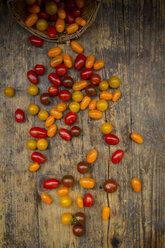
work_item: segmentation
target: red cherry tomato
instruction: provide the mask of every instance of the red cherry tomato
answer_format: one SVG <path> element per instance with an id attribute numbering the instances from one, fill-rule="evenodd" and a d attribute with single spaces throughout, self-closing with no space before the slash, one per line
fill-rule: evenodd
<path id="1" fill-rule="evenodd" d="M 35 162 L 40 163 L 44 163 L 46 159 L 41 153 L 37 152 L 33 152 L 31 155 L 31 159 Z"/>
<path id="2" fill-rule="evenodd" d="M 62 82 L 59 76 L 54 73 L 50 73 L 48 76 L 48 80 L 52 83 L 57 86 L 60 86 Z"/>
<path id="3" fill-rule="evenodd" d="M 41 75 L 43 75 L 45 72 L 45 66 L 43 65 L 37 64 L 37 66 L 36 64 L 34 69 L 36 74 Z"/>
<path id="4" fill-rule="evenodd" d="M 67 90 L 61 90 L 59 93 L 58 97 L 63 101 L 64 101 L 68 102 L 71 98 L 71 93 Z"/>
<path id="5" fill-rule="evenodd" d="M 77 114 L 72 112 L 71 112 L 67 113 L 67 115 L 65 117 L 65 124 L 68 125 L 72 125 L 76 122 L 77 118 Z"/>
<path id="6" fill-rule="evenodd" d="M 57 75 L 61 76 L 65 76 L 67 73 L 67 67 L 63 64 L 61 64 L 56 67 L 56 71 Z"/>
<path id="7" fill-rule="evenodd" d="M 54 178 L 50 178 L 52 179 L 48 179 L 43 182 L 43 188 L 48 189 L 54 189 L 58 187 L 60 183 L 59 180 L 58 180 Z"/>
<path id="8" fill-rule="evenodd" d="M 93 74 L 90 79 L 91 83 L 95 85 L 99 85 L 100 81 L 101 83 L 101 78 L 99 74 Z"/>
<path id="9" fill-rule="evenodd" d="M 15 120 L 19 123 L 20 123 L 24 122 L 25 118 L 24 112 L 20 109 L 17 109 L 15 112 Z"/>
<path id="10" fill-rule="evenodd" d="M 94 201 L 93 198 L 91 194 L 86 194 L 84 198 L 84 203 L 85 207 L 89 207 L 93 206 Z"/>
<path id="11" fill-rule="evenodd" d="M 73 9 L 75 6 L 75 1 L 73 0 L 67 0 L 66 3 L 67 8 L 69 9 Z"/>
<path id="12" fill-rule="evenodd" d="M 58 95 L 59 90 L 57 86 L 55 85 L 53 85 L 49 87 L 48 91 L 50 96 L 54 96 Z"/>
<path id="13" fill-rule="evenodd" d="M 71 11 L 70 10 L 66 10 L 66 19 L 67 23 L 72 24 L 75 22 L 74 17 Z"/>
<path id="14" fill-rule="evenodd" d="M 65 141 L 69 141 L 71 138 L 72 137 L 70 131 L 66 130 L 68 129 L 61 128 L 59 131 L 59 133 L 62 139 L 67 140 Z"/>
<path id="15" fill-rule="evenodd" d="M 50 18 L 50 19 L 52 22 L 56 21 L 58 17 L 56 13 L 55 15 L 51 15 Z"/>
<path id="16" fill-rule="evenodd" d="M 48 19 L 49 18 L 49 14 L 47 13 L 43 10 L 41 10 L 38 14 L 39 18 L 42 19 Z"/>
<path id="17" fill-rule="evenodd" d="M 36 73 L 34 72 L 36 71 L 31 70 L 27 72 L 27 77 L 30 82 L 34 84 L 37 84 L 39 80 L 38 81 L 38 77 Z"/>
<path id="18" fill-rule="evenodd" d="M 39 47 L 41 47 L 43 43 L 43 40 L 42 39 L 38 37 L 33 35 L 34 36 L 31 36 L 28 38 L 32 45 Z"/>
<path id="19" fill-rule="evenodd" d="M 47 131 L 43 128 L 38 127 L 34 127 L 32 128 L 31 128 L 29 132 L 31 136 L 35 138 L 40 138 L 38 139 L 42 138 L 45 138 L 47 135 Z"/>
<path id="20" fill-rule="evenodd" d="M 75 18 L 76 17 L 80 17 L 82 14 L 82 9 L 81 9 L 77 7 L 75 7 L 72 12 Z"/>
<path id="21" fill-rule="evenodd" d="M 105 142 L 110 145 L 117 145 L 119 142 L 119 138 L 113 134 L 107 134 L 105 137 Z"/>
<path id="22" fill-rule="evenodd" d="M 119 150 L 121 149 L 117 150 L 116 153 L 115 151 L 111 158 L 111 160 L 114 164 L 118 164 L 121 160 L 122 159 L 124 154 L 123 150 Z"/>
<path id="23" fill-rule="evenodd" d="M 75 60 L 74 66 L 76 70 L 80 70 L 84 67 L 86 59 L 85 55 L 81 54 L 78 54 Z"/>
<path id="24" fill-rule="evenodd" d="M 87 69 L 82 70 L 80 74 L 80 77 L 85 80 L 89 79 L 92 75 L 93 74 L 93 70 L 91 68 L 87 68 Z"/>
<path id="25" fill-rule="evenodd" d="M 49 25 L 47 29 L 48 36 L 51 38 L 54 38 L 56 35 L 56 29 L 53 25 Z"/>

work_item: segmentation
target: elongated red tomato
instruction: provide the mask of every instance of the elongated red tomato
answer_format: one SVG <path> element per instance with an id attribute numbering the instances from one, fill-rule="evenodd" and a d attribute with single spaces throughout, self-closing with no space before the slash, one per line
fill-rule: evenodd
<path id="1" fill-rule="evenodd" d="M 32 137 L 37 138 L 45 138 L 47 135 L 47 131 L 43 128 L 38 127 L 35 127 L 31 128 L 29 132 Z"/>
<path id="2" fill-rule="evenodd" d="M 66 130 L 68 129 L 61 128 L 59 131 L 59 136 L 60 134 L 61 138 L 67 141 L 69 141 L 71 138 L 72 137 L 70 131 Z"/>
<path id="3" fill-rule="evenodd" d="M 48 179 L 43 182 L 43 188 L 48 189 L 54 189 L 58 187 L 60 183 L 58 179 L 52 178 Z"/>
<path id="4" fill-rule="evenodd" d="M 48 36 L 51 38 L 54 38 L 56 35 L 56 29 L 53 25 L 49 25 L 47 29 Z"/>
<path id="5" fill-rule="evenodd" d="M 84 67 L 86 59 L 85 55 L 81 54 L 78 54 L 75 60 L 74 66 L 76 70 L 80 70 Z"/>
<path id="6" fill-rule="evenodd" d="M 105 137 L 105 142 L 110 145 L 117 145 L 119 142 L 119 138 L 113 134 L 107 134 Z"/>
<path id="7" fill-rule="evenodd" d="M 86 194 L 84 198 L 84 203 L 85 207 L 89 207 L 93 206 L 94 201 L 93 198 L 91 194 Z"/>
<path id="8" fill-rule="evenodd" d="M 33 35 L 34 36 L 31 36 L 28 38 L 32 45 L 36 46 L 37 47 L 41 47 L 43 43 L 43 40 L 42 39 L 38 37 Z"/>
<path id="9" fill-rule="evenodd" d="M 38 75 L 34 72 L 36 71 L 31 70 L 27 72 L 27 77 L 30 82 L 34 84 L 37 84 L 39 80 L 38 77 Z"/>
<path id="10" fill-rule="evenodd" d="M 80 77 L 85 80 L 89 79 L 92 75 L 93 74 L 93 70 L 90 68 L 85 68 L 87 69 L 83 69 L 80 74 Z"/>
<path id="11" fill-rule="evenodd" d="M 20 123 L 24 122 L 25 118 L 25 116 L 23 110 L 19 109 L 18 108 L 15 112 L 15 120 L 19 123 Z"/>
<path id="12" fill-rule="evenodd" d="M 121 149 L 117 150 L 116 153 L 115 151 L 111 158 L 111 160 L 114 164 L 118 164 L 121 160 L 122 159 L 124 154 L 123 150 L 119 150 Z"/>
<path id="13" fill-rule="evenodd" d="M 31 159 L 35 162 L 40 163 L 44 163 L 46 159 L 41 153 L 37 152 L 33 152 L 31 155 Z"/>
<path id="14" fill-rule="evenodd" d="M 59 86 L 63 83 L 62 82 L 59 76 L 54 73 L 50 73 L 48 76 L 48 80 L 52 83 L 57 86 Z"/>
<path id="15" fill-rule="evenodd" d="M 65 102 L 70 101 L 71 97 L 71 93 L 67 90 L 61 90 L 58 95 L 58 97 L 63 101 L 67 101 Z"/>
<path id="16" fill-rule="evenodd" d="M 65 117 L 65 124 L 68 125 L 72 125 L 76 122 L 77 118 L 77 114 L 72 112 L 69 112 Z"/>
<path id="17" fill-rule="evenodd" d="M 45 66 L 43 65 L 37 64 L 37 66 L 36 64 L 34 69 L 36 74 L 41 75 L 43 75 L 45 72 Z"/>

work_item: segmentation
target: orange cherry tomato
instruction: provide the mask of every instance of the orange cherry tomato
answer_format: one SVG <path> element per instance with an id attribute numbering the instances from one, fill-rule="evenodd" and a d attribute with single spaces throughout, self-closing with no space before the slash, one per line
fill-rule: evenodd
<path id="1" fill-rule="evenodd" d="M 95 70 L 99 70 L 104 67 L 104 61 L 103 60 L 99 60 L 94 63 L 94 68 Z"/>
<path id="2" fill-rule="evenodd" d="M 85 80 L 84 80 L 74 83 L 72 89 L 75 91 L 79 91 L 87 87 L 88 86 L 88 82 Z"/>
<path id="3" fill-rule="evenodd" d="M 31 14 L 26 18 L 25 23 L 25 25 L 29 27 L 31 27 L 36 23 L 38 19 L 38 15 L 36 14 Z"/>
<path id="4" fill-rule="evenodd" d="M 36 4 L 32 5 L 29 5 L 27 9 L 28 11 L 29 12 L 35 14 L 39 13 L 40 11 L 40 6 Z"/>
<path id="5" fill-rule="evenodd" d="M 81 110 L 85 110 L 88 106 L 91 101 L 91 98 L 87 96 L 85 96 L 82 101 L 80 105 Z"/>
<path id="6" fill-rule="evenodd" d="M 62 33 L 64 31 L 65 27 L 65 23 L 64 19 L 58 18 L 56 22 L 56 29 L 58 33 Z"/>
<path id="7" fill-rule="evenodd" d="M 85 207 L 84 206 L 83 199 L 81 196 L 77 196 L 76 202 L 78 207 L 81 208 Z"/>
<path id="8" fill-rule="evenodd" d="M 63 57 L 64 61 L 64 65 L 65 64 L 67 68 L 71 68 L 73 63 L 72 60 L 71 56 L 69 54 L 65 54 Z"/>
<path id="9" fill-rule="evenodd" d="M 100 99 L 109 100 L 113 99 L 112 98 L 112 93 L 108 91 L 102 91 L 100 94 Z"/>
<path id="10" fill-rule="evenodd" d="M 140 192 L 141 190 L 141 183 L 139 179 L 137 178 L 133 178 L 131 181 L 131 185 L 134 191 L 136 192 Z"/>
<path id="11" fill-rule="evenodd" d="M 50 64 L 53 68 L 58 66 L 58 65 L 62 63 L 63 59 L 63 57 L 59 55 L 59 56 L 54 57 L 51 61 Z"/>
<path id="12" fill-rule="evenodd" d="M 33 172 L 37 171 L 40 167 L 39 163 L 32 163 L 29 168 L 29 171 Z"/>
<path id="13" fill-rule="evenodd" d="M 95 58 L 96 57 L 92 54 L 88 56 L 85 63 L 85 67 L 88 68 L 92 68 L 94 64 Z"/>
<path id="14" fill-rule="evenodd" d="M 137 143 L 141 144 L 142 142 L 143 144 L 143 139 L 141 135 L 135 132 L 134 131 L 131 135 L 131 139 Z"/>
<path id="15" fill-rule="evenodd" d="M 86 20 L 81 17 L 77 17 L 76 19 L 75 17 L 75 22 L 80 26 L 85 26 L 86 24 Z"/>
<path id="16" fill-rule="evenodd" d="M 97 151 L 94 149 L 93 149 L 90 151 L 89 152 L 87 156 L 87 160 L 86 158 L 87 163 L 93 163 L 97 158 Z"/>
<path id="17" fill-rule="evenodd" d="M 86 188 L 90 189 L 89 188 L 91 189 L 92 188 L 94 188 L 95 184 L 95 180 L 91 178 L 87 177 L 83 177 L 85 178 L 81 178 L 79 182 L 82 187 Z"/>
<path id="18" fill-rule="evenodd" d="M 104 208 L 103 206 L 102 212 L 102 216 L 103 220 L 108 220 L 110 215 L 110 208 L 106 206 Z"/>
<path id="19" fill-rule="evenodd" d="M 47 127 L 49 127 L 54 123 L 55 119 L 53 116 L 49 116 L 46 120 L 45 125 Z"/>
<path id="20" fill-rule="evenodd" d="M 78 53 L 82 53 L 84 49 L 83 48 L 80 44 L 80 43 L 76 41 L 72 41 L 71 43 L 71 47 L 74 51 Z"/>
<path id="21" fill-rule="evenodd" d="M 59 17 L 59 18 L 64 19 L 66 18 L 66 13 L 64 9 L 63 8 L 59 8 L 57 12 L 57 13 Z"/>
<path id="22" fill-rule="evenodd" d="M 92 110 L 88 112 L 88 115 L 93 119 L 98 119 L 102 118 L 102 112 L 98 110 Z"/>
<path id="23" fill-rule="evenodd" d="M 67 187 L 63 186 L 62 186 L 58 188 L 57 192 L 58 196 L 62 197 L 63 196 L 67 195 L 69 193 L 69 189 Z"/>
<path id="24" fill-rule="evenodd" d="M 61 102 L 57 104 L 57 110 L 61 112 L 64 112 L 67 108 L 67 104 L 62 102 Z"/>
<path id="25" fill-rule="evenodd" d="M 54 124 L 53 124 L 48 128 L 47 132 L 47 136 L 50 137 L 52 137 L 56 134 L 57 128 L 58 127 Z"/>
<path id="26" fill-rule="evenodd" d="M 56 109 L 57 108 L 53 108 L 50 110 L 50 114 L 56 119 L 61 119 L 63 117 L 63 113 Z"/>
<path id="27" fill-rule="evenodd" d="M 92 100 L 89 104 L 89 108 L 88 106 L 89 110 L 95 110 L 97 106 L 97 101 L 96 100 Z"/>
<path id="28" fill-rule="evenodd" d="M 47 204 L 51 204 L 52 203 L 52 199 L 50 195 L 46 193 L 42 193 L 41 196 L 42 201 L 46 203 Z"/>
<path id="29" fill-rule="evenodd" d="M 113 94 L 112 96 L 112 100 L 113 102 L 117 102 L 121 95 L 121 91 L 120 90 L 116 90 Z"/>
<path id="30" fill-rule="evenodd" d="M 76 32 L 77 31 L 79 27 L 77 23 L 72 23 L 74 24 L 70 24 L 67 28 L 67 32 L 68 34 L 72 34 Z"/>
<path id="31" fill-rule="evenodd" d="M 85 1 L 83 0 L 77 0 L 75 1 L 78 8 L 84 8 L 85 4 Z"/>
<path id="32" fill-rule="evenodd" d="M 52 47 L 48 52 L 48 56 L 51 57 L 55 57 L 61 54 L 61 48 L 59 47 Z"/>

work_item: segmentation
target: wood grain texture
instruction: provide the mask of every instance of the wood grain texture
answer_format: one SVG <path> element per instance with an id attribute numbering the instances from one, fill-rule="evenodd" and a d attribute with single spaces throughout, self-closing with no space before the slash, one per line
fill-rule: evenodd
<path id="1" fill-rule="evenodd" d="M 98 73 L 106 80 L 112 75 L 118 75 L 121 79 L 121 86 L 122 98 L 116 103 L 109 102 L 109 108 L 100 121 L 89 120 L 87 111 L 79 112 L 77 124 L 83 129 L 83 136 L 67 143 L 57 136 L 49 140 L 49 150 L 42 152 L 47 158 L 46 162 L 36 174 L 32 174 L 28 171 L 31 153 L 26 149 L 26 143 L 29 138 L 29 130 L 33 125 L 44 127 L 44 123 L 37 118 L 30 116 L 27 112 L 28 104 L 33 103 L 39 104 L 40 108 L 50 110 L 51 106 L 45 107 L 39 103 L 39 96 L 33 97 L 28 95 L 27 90 L 29 83 L 26 77 L 26 71 L 33 68 L 36 63 L 47 65 L 47 73 L 40 78 L 39 88 L 41 93 L 46 91 L 49 84 L 47 78 L 48 73 L 52 71 L 50 67 L 47 52 L 53 45 L 45 42 L 43 48 L 32 47 L 27 40 L 29 34 L 13 21 L 10 16 L 5 4 L 0 4 L 0 73 L 1 77 L 0 86 L 0 102 L 1 106 L 0 119 L 0 248 L 38 248 L 97 248 L 101 247 L 110 248 L 161 248 L 165 247 L 165 229 L 164 164 L 165 118 L 164 114 L 165 104 L 164 80 L 165 74 L 164 70 L 165 20 L 165 2 L 161 0 L 144 1 L 136 0 L 104 0 L 101 7 L 95 23 L 81 38 L 80 42 L 85 49 L 85 55 L 92 53 L 96 55 L 96 59 L 103 59 L 105 63 L 105 69 Z M 87 191 L 79 187 L 78 181 L 81 177 L 76 170 L 77 163 L 85 159 L 88 151 L 94 147 L 99 151 L 98 158 L 88 175 L 96 179 L 96 188 L 89 191 L 93 194 L 95 201 L 94 207 L 83 209 L 87 217 L 85 236 L 79 239 L 73 236 L 71 227 L 64 227 L 61 223 L 61 215 L 65 212 L 75 213 L 78 209 L 74 200 L 78 194 L 84 196 Z M 49 206 L 42 203 L 39 196 L 41 191 L 38 185 L 41 179 L 46 176 L 55 176 L 60 179 L 67 173 L 74 175 L 76 182 L 75 186 L 69 193 L 73 200 L 73 205 L 68 209 L 61 209 L 56 191 L 50 192 L 54 200 L 53 204 Z M 120 144 L 117 146 L 125 151 L 124 160 L 118 165 L 113 165 L 109 160 L 116 148 L 104 144 L 104 138 L 100 131 L 100 126 L 105 121 L 110 121 L 114 128 L 114 132 L 120 137 Z M 102 189 L 102 185 L 107 178 L 113 178 L 120 184 L 117 192 L 108 196 Z M 14 121 L 14 111 L 20 106 L 26 113 L 26 120 L 25 124 L 19 124 Z M 132 191 L 130 181 L 132 177 L 139 177 L 142 182 L 142 192 L 137 194 Z M 144 137 L 144 144 L 140 145 L 133 143 L 128 136 L 133 130 L 138 132 Z M 16 88 L 16 95 L 11 100 L 3 96 L 3 89 L 7 86 L 12 86 Z M 103 222 L 101 216 L 102 206 L 109 205 L 111 209 L 111 216 L 109 221 Z M 75 58 L 76 54 L 71 51 L 69 44 L 60 46 L 64 53 L 69 53 Z M 65 127 L 63 119 L 56 122 L 58 127 Z M 78 74 L 74 71 L 69 73 L 74 77 L 76 82 L 79 78 Z M 53 106 L 59 101 L 55 98 Z"/>

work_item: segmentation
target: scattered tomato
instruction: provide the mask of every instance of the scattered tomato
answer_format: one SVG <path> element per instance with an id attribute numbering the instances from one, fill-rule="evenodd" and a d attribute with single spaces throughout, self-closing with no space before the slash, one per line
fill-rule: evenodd
<path id="1" fill-rule="evenodd" d="M 72 200 L 70 196 L 66 195 L 67 196 L 62 196 L 60 200 L 60 205 L 65 208 L 67 208 L 71 206 L 72 202 Z"/>
<path id="2" fill-rule="evenodd" d="M 37 95 L 39 90 L 37 86 L 35 85 L 30 85 L 28 89 L 28 93 L 33 96 Z"/>
<path id="3" fill-rule="evenodd" d="M 122 159 L 124 154 L 123 150 L 120 149 L 118 150 L 114 153 L 113 154 L 111 158 L 111 160 L 114 164 L 118 164 L 121 160 Z"/>
<path id="4" fill-rule="evenodd" d="M 75 60 L 74 67 L 76 70 L 80 70 L 84 67 L 86 59 L 85 55 L 81 54 L 78 54 Z"/>
<path id="5" fill-rule="evenodd" d="M 72 97 L 73 101 L 77 102 L 81 102 L 83 98 L 84 95 L 83 94 L 81 91 L 75 91 L 72 93 Z"/>
<path id="6" fill-rule="evenodd" d="M 73 126 L 70 131 L 72 137 L 76 137 L 80 136 L 81 132 L 81 131 L 80 127 L 76 126 Z"/>
<path id="7" fill-rule="evenodd" d="M 68 129 L 61 128 L 59 131 L 59 133 L 62 139 L 67 140 L 65 141 L 69 141 L 71 138 L 72 137 L 70 131 L 66 130 Z"/>
<path id="8" fill-rule="evenodd" d="M 34 162 L 39 163 L 44 163 L 46 159 L 41 153 L 37 152 L 33 152 L 31 155 L 31 158 Z"/>
<path id="9" fill-rule="evenodd" d="M 90 167 L 88 164 L 88 163 L 83 162 L 79 162 L 77 166 L 77 169 L 80 174 L 85 174 L 89 171 Z"/>
<path id="10" fill-rule="evenodd" d="M 50 96 L 54 96 L 58 95 L 58 91 L 59 91 L 58 87 L 55 85 L 53 85 L 49 87 L 48 91 Z"/>
<path id="11" fill-rule="evenodd" d="M 112 76 L 109 80 L 109 86 L 112 88 L 118 88 L 120 85 L 120 79 L 118 77 L 114 76 Z"/>
<path id="12" fill-rule="evenodd" d="M 112 129 L 113 129 L 111 124 L 109 123 L 103 123 L 101 127 L 101 132 L 105 134 L 107 134 L 111 133 Z"/>
<path id="13" fill-rule="evenodd" d="M 39 80 L 37 74 L 36 75 L 35 71 L 31 70 L 27 72 L 27 77 L 30 82 L 34 84 L 37 84 Z"/>
<path id="14" fill-rule="evenodd" d="M 102 118 L 102 112 L 98 110 L 92 110 L 88 112 L 88 115 L 93 119 L 98 119 Z"/>
<path id="15" fill-rule="evenodd" d="M 55 119 L 53 116 L 49 116 L 46 120 L 45 125 L 47 127 L 49 127 L 54 123 Z"/>
<path id="16" fill-rule="evenodd" d="M 85 195 L 84 199 L 84 203 L 85 207 L 89 207 L 93 206 L 94 202 L 92 195 L 89 193 Z"/>
<path id="17" fill-rule="evenodd" d="M 48 112 L 44 110 L 41 110 L 38 114 L 39 119 L 45 121 L 48 117 Z"/>
<path id="18" fill-rule="evenodd" d="M 69 213 L 64 213 L 61 218 L 62 219 L 62 223 L 67 226 L 67 225 L 71 225 L 72 223 L 73 216 Z"/>
<path id="19" fill-rule="evenodd" d="M 112 134 L 106 134 L 105 138 L 105 142 L 110 145 L 117 145 L 119 143 L 119 139 L 116 135 Z"/>
<path id="20" fill-rule="evenodd" d="M 41 140 L 40 138 L 37 142 L 37 148 L 40 150 L 46 150 L 48 146 L 48 141 L 47 140 L 42 138 Z"/>
<path id="21" fill-rule="evenodd" d="M 58 96 L 61 100 L 66 102 L 70 101 L 71 97 L 71 93 L 67 90 L 61 90 L 58 95 Z"/>
<path id="22" fill-rule="evenodd" d="M 62 186 L 58 188 L 57 192 L 58 196 L 61 196 L 59 197 L 67 195 L 69 192 L 69 191 L 68 187 Z"/>
<path id="23" fill-rule="evenodd" d="M 70 110 L 75 113 L 79 112 L 80 108 L 80 104 L 77 102 L 71 102 L 69 105 Z"/>
<path id="24" fill-rule="evenodd" d="M 134 191 L 136 192 L 140 192 L 141 190 L 141 183 L 139 179 L 137 178 L 133 178 L 131 181 L 131 185 Z"/>
<path id="25" fill-rule="evenodd" d="M 59 76 L 54 73 L 50 73 L 48 76 L 48 80 L 52 83 L 57 86 L 59 86 L 63 83 L 62 82 Z"/>
<path id="26" fill-rule="evenodd" d="M 11 87 L 6 87 L 4 90 L 4 95 L 8 97 L 13 97 L 15 94 L 15 89 Z"/>
<path id="27" fill-rule="evenodd" d="M 40 167 L 39 163 L 32 163 L 29 168 L 29 171 L 33 172 L 37 171 Z"/>
<path id="28" fill-rule="evenodd" d="M 36 64 L 34 69 L 36 74 L 41 75 L 43 75 L 45 72 L 45 66 L 43 65 L 37 64 L 37 66 Z"/>
<path id="29" fill-rule="evenodd" d="M 42 201 L 47 204 L 51 204 L 53 200 L 52 199 L 50 195 L 46 193 L 42 193 L 41 196 Z"/>
<path id="30" fill-rule="evenodd" d="M 31 36 L 28 38 L 32 45 L 33 45 L 37 47 L 41 47 L 43 44 L 43 40 L 42 39 L 38 37 L 33 35 L 34 36 Z"/>
<path id="31" fill-rule="evenodd" d="M 28 108 L 29 113 L 32 115 L 37 115 L 39 111 L 39 107 L 35 104 L 30 104 Z"/>
<path id="32" fill-rule="evenodd" d="M 86 158 L 87 162 L 88 163 L 94 163 L 97 158 L 97 151 L 95 149 L 93 149 L 90 151 L 89 152 L 87 156 L 87 160 Z"/>
<path id="33" fill-rule="evenodd" d="M 67 175 L 63 176 L 63 177 L 61 181 L 64 186 L 69 188 L 72 187 L 73 187 L 74 183 L 74 179 L 72 175 Z"/>
<path id="34" fill-rule="evenodd" d="M 35 138 L 45 138 L 47 136 L 47 132 L 44 128 L 36 127 L 32 127 L 29 132 L 30 135 Z"/>
<path id="35" fill-rule="evenodd" d="M 37 142 L 34 140 L 32 139 L 27 142 L 27 147 L 31 150 L 35 150 L 37 147 Z"/>
<path id="36" fill-rule="evenodd" d="M 45 180 L 43 183 L 43 188 L 48 189 L 54 189 L 58 187 L 60 183 L 59 180 L 58 180 L 54 178 L 52 178 Z"/>
<path id="37" fill-rule="evenodd" d="M 15 112 L 15 120 L 19 123 L 20 123 L 24 122 L 25 118 L 25 116 L 23 110 L 19 109 L 18 108 Z"/>
<path id="38" fill-rule="evenodd" d="M 77 224 L 73 226 L 72 230 L 74 235 L 78 237 L 82 236 L 84 233 L 84 227 L 83 226 L 79 224 L 80 225 Z"/>
<path id="39" fill-rule="evenodd" d="M 52 137 L 56 134 L 57 128 L 58 127 L 54 124 L 53 124 L 48 128 L 47 132 L 47 136 L 50 137 Z"/>
<path id="40" fill-rule="evenodd" d="M 40 96 L 40 102 L 44 105 L 49 105 L 51 103 L 50 98 L 50 97 L 49 93 L 42 93 Z"/>
<path id="41" fill-rule="evenodd" d="M 94 188 L 95 184 L 95 180 L 94 179 L 87 177 L 83 177 L 85 178 L 81 178 L 79 182 L 82 187 L 85 188 L 90 189 Z"/>
<path id="42" fill-rule="evenodd" d="M 76 201 L 77 205 L 79 208 L 83 208 L 84 204 L 83 199 L 81 196 L 77 196 Z"/>
<path id="43" fill-rule="evenodd" d="M 104 191 L 108 193 L 112 193 L 116 191 L 118 187 L 117 182 L 113 179 L 109 179 L 105 181 L 103 185 Z"/>
<path id="44" fill-rule="evenodd" d="M 103 220 L 108 220 L 110 215 L 110 208 L 106 206 L 104 208 L 103 206 L 102 212 L 102 216 Z"/>

